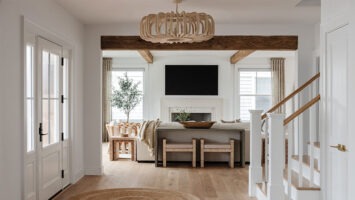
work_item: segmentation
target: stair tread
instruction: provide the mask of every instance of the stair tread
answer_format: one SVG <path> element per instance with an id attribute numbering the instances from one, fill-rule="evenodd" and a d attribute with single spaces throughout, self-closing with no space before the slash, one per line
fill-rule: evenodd
<path id="1" fill-rule="evenodd" d="M 306 164 L 309 168 L 310 166 L 310 156 L 308 155 L 303 155 L 303 156 L 302 160 L 304 164 Z M 318 172 L 320 172 L 320 170 L 317 159 L 314 158 L 314 169 Z M 300 160 L 299 159 L 299 155 L 292 155 L 292 159 L 296 161 Z"/>
<path id="2" fill-rule="evenodd" d="M 307 179 L 303 177 L 302 178 L 302 184 L 300 187 L 299 182 L 299 174 L 296 172 L 292 170 L 291 171 L 291 185 L 297 189 L 298 190 L 320 190 L 320 187 L 314 184 L 313 185 L 313 186 L 310 185 L 310 181 Z M 288 179 L 288 175 L 287 177 L 288 169 L 284 170 L 284 178 L 287 182 Z"/>

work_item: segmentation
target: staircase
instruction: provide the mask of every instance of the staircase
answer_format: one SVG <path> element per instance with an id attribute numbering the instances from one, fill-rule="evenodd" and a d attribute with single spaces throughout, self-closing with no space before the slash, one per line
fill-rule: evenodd
<path id="1" fill-rule="evenodd" d="M 317 74 L 299 88 L 289 95 L 283 100 L 271 108 L 268 112 L 264 113 L 260 110 L 251 110 L 251 122 L 250 126 L 251 148 L 251 162 L 249 172 L 249 196 L 255 197 L 259 200 L 320 200 L 321 191 L 320 184 L 321 175 L 320 152 L 320 144 L 317 140 L 317 109 L 315 105 L 319 102 L 320 98 L 319 93 L 307 103 L 301 107 L 294 110 L 296 111 L 285 119 L 285 114 L 277 114 L 273 112 L 290 100 L 301 93 L 305 88 L 309 88 L 312 94 L 315 94 L 316 88 L 316 82 L 321 74 Z M 304 132 L 298 129 L 290 131 L 289 126 L 297 126 L 300 118 L 306 110 L 309 110 L 310 127 L 308 136 Z M 262 151 L 262 140 L 265 140 L 265 149 Z M 265 162 L 262 164 L 262 158 L 265 157 Z M 263 157 L 262 152 L 266 154 Z"/>

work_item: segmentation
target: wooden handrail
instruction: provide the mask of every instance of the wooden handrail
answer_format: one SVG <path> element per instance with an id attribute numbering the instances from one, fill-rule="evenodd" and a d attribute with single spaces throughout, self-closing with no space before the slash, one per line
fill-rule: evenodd
<path id="1" fill-rule="evenodd" d="M 298 116 L 306 110 L 316 103 L 320 100 L 320 94 L 318 94 L 318 95 L 306 104 L 303 106 L 301 108 L 291 115 L 284 120 L 284 125 L 288 125 L 287 124 Z"/>
<path id="2" fill-rule="evenodd" d="M 282 100 L 266 112 L 262 115 L 262 119 L 266 118 L 267 117 L 267 113 L 273 112 L 274 111 L 285 103 L 290 99 L 296 95 L 298 93 L 308 86 L 314 81 L 320 77 L 320 73 L 318 73 L 297 89 Z"/>

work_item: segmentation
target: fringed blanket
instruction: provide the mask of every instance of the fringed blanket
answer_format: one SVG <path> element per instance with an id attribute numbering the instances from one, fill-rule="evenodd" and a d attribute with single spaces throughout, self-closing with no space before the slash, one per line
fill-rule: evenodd
<path id="1" fill-rule="evenodd" d="M 159 126 L 160 122 L 159 120 L 151 120 L 147 121 L 144 121 L 140 130 L 138 136 L 141 141 L 147 145 L 149 151 L 151 156 L 154 156 L 154 139 L 156 128 Z"/>

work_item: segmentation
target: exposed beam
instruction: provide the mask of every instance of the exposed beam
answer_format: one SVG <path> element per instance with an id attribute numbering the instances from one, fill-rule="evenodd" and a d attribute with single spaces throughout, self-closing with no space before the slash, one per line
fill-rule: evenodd
<path id="1" fill-rule="evenodd" d="M 148 62 L 146 63 L 151 63 L 149 64 L 153 63 L 153 56 L 149 50 L 138 50 L 138 51 L 143 58 Z"/>
<path id="2" fill-rule="evenodd" d="M 238 51 L 234 54 L 231 56 L 230 60 L 231 64 L 235 64 L 241 60 L 248 56 L 256 50 L 240 50 Z"/>
<path id="3" fill-rule="evenodd" d="M 298 36 L 216 36 L 212 39 L 204 42 L 196 43 L 187 43 L 169 44 L 151 43 L 143 40 L 138 36 L 101 36 L 101 50 L 147 50 L 145 49 L 153 50 L 298 50 Z"/>

